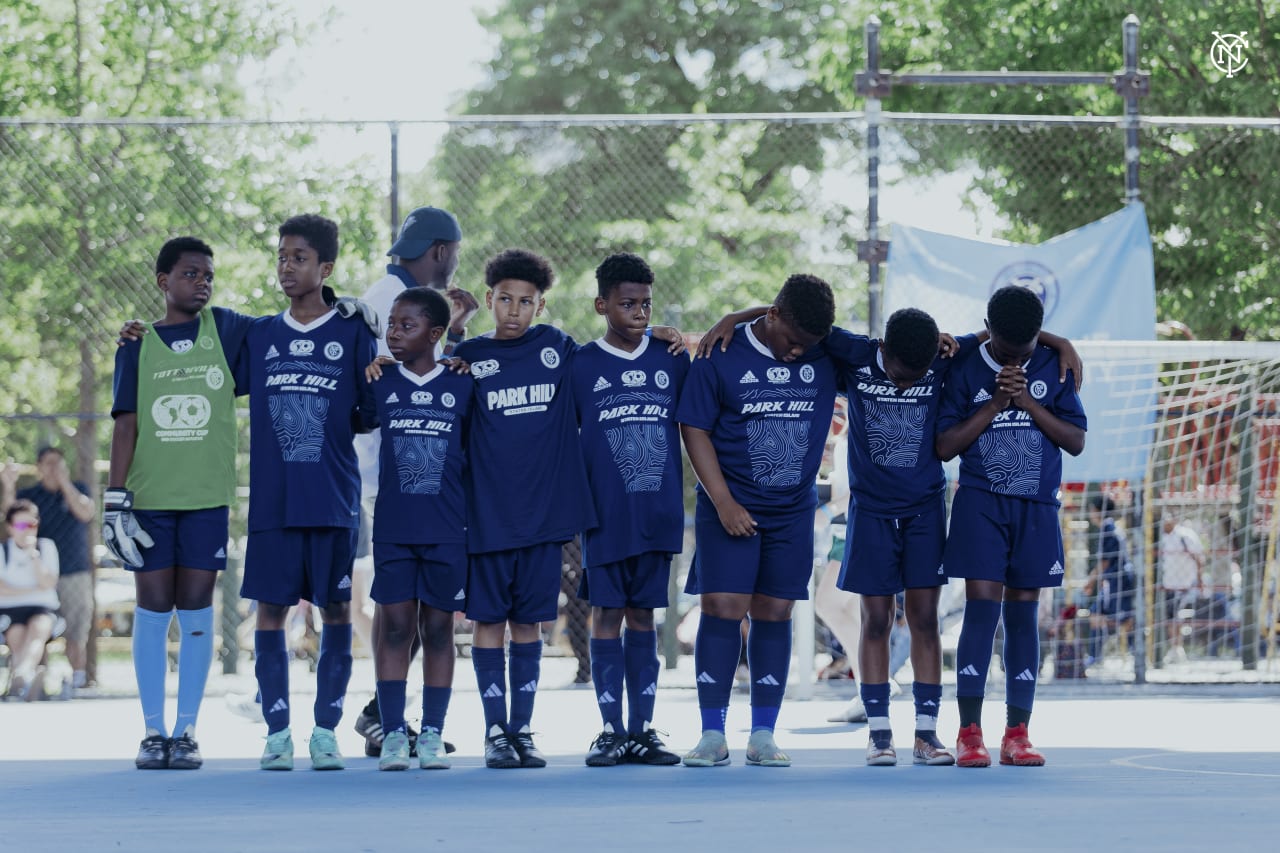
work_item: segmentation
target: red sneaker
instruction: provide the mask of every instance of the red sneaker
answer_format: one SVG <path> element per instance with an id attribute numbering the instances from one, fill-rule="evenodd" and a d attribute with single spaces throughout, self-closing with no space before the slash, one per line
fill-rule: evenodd
<path id="1" fill-rule="evenodd" d="M 961 767 L 989 767 L 992 759 L 984 744 L 982 730 L 978 724 L 973 723 L 960 730 L 957 742 L 956 757 L 955 765 Z"/>
<path id="2" fill-rule="evenodd" d="M 1007 727 L 1000 748 L 1000 764 L 1004 765 L 1027 766 L 1042 766 L 1046 763 L 1043 754 L 1033 747 L 1029 740 L 1026 724 L 1022 723 L 1015 727 Z"/>

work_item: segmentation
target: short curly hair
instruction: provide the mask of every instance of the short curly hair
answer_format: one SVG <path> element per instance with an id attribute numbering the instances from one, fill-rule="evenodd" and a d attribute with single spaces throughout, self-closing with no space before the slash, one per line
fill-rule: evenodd
<path id="1" fill-rule="evenodd" d="M 831 287 L 825 280 L 811 274 L 792 274 L 785 282 L 774 302 L 782 318 L 805 332 L 821 338 L 829 334 L 835 318 L 834 296 Z"/>
<path id="2" fill-rule="evenodd" d="M 404 303 L 416 306 L 423 315 L 427 317 L 432 327 L 441 326 L 448 328 L 451 315 L 451 307 L 448 301 L 440 292 L 428 287 L 416 286 L 401 291 L 395 298 L 393 303 Z"/>
<path id="3" fill-rule="evenodd" d="M 652 285 L 655 279 L 653 272 L 645 260 L 636 254 L 622 252 L 609 255 L 596 269 L 595 274 L 598 286 L 598 296 L 607 299 L 611 292 L 624 282 Z"/>
<path id="4" fill-rule="evenodd" d="M 531 251 L 523 249 L 507 249 L 489 259 L 485 266 L 485 282 L 490 289 L 503 280 L 511 279 L 530 282 L 541 294 L 547 291 L 554 285 L 555 275 L 549 260 Z"/>
<path id="5" fill-rule="evenodd" d="M 330 263 L 336 261 L 339 248 L 339 226 L 332 220 L 316 214 L 302 214 L 288 218 L 279 226 L 278 233 L 281 238 L 288 236 L 298 236 L 303 238 L 311 248 L 315 250 L 321 263 Z"/>
<path id="6" fill-rule="evenodd" d="M 923 370 L 931 364 L 938 355 L 939 330 L 935 321 L 928 313 L 916 308 L 905 308 L 894 312 L 887 321 L 884 342 L 885 351 L 910 370 Z"/>
<path id="7" fill-rule="evenodd" d="M 155 273 L 160 274 L 167 274 L 171 272 L 182 255 L 189 252 L 205 255 L 212 260 L 214 256 L 212 248 L 204 241 L 192 236 L 184 236 L 171 239 L 164 244 L 158 253 L 155 265 Z"/>
<path id="8" fill-rule="evenodd" d="M 1007 285 L 996 290 L 989 299 L 987 310 L 987 321 L 992 334 L 1013 345 L 1023 345 L 1032 341 L 1040 332 L 1044 316 L 1044 307 L 1039 297 L 1029 289 L 1015 285 Z"/>

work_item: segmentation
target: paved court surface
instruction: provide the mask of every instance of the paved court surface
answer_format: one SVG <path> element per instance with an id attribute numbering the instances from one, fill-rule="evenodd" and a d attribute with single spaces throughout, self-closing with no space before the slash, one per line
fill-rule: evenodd
<path id="1" fill-rule="evenodd" d="M 863 766 L 866 728 L 826 722 L 845 702 L 829 692 L 784 706 L 777 740 L 795 759 L 791 769 L 748 767 L 742 761 L 748 718 L 746 695 L 735 694 L 729 720 L 733 765 L 722 768 L 584 768 L 581 757 L 600 724 L 589 689 L 548 689 L 539 694 L 535 722 L 552 765 L 544 770 L 489 771 L 481 765 L 480 702 L 462 660 L 446 736 L 459 746 L 452 771 L 379 773 L 350 726 L 369 676 L 358 663 L 349 711 L 338 735 L 349 764 L 343 773 L 309 771 L 304 737 L 309 733 L 311 678 L 303 666 L 293 670 L 297 771 L 267 774 L 256 769 L 264 729 L 233 715 L 220 695 L 209 696 L 198 732 L 207 765 L 199 772 L 143 772 L 132 769 L 141 716 L 132 697 L 0 706 L 0 847 L 6 850 L 357 850 L 582 851 L 701 849 L 732 851 L 899 849 L 903 850 L 1126 849 L 1194 850 L 1272 847 L 1280 824 L 1280 688 L 1270 685 L 1163 688 L 1043 686 L 1031 732 L 1050 762 L 1045 768 L 944 768 Z M 692 689 L 666 689 L 659 696 L 658 722 L 673 747 L 688 748 L 698 737 L 696 698 Z M 903 695 L 891 705 L 895 729 L 909 757 L 911 701 Z M 1002 704 L 987 703 L 988 746 L 997 746 Z M 544 683 L 565 685 L 573 672 L 549 660 Z M 955 737 L 954 704 L 947 702 L 942 719 L 944 741 Z"/>

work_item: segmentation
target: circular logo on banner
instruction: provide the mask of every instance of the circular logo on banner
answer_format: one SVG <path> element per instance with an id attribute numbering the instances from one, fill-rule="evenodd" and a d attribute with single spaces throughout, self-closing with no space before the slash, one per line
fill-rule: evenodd
<path id="1" fill-rule="evenodd" d="M 808 383 L 813 382 L 815 377 L 815 371 L 812 365 L 806 364 L 801 367 L 799 371 L 799 376 L 802 381 Z"/>
<path id="2" fill-rule="evenodd" d="M 211 389 L 216 390 L 220 389 L 223 385 L 225 381 L 225 377 L 221 369 L 217 367 L 210 367 L 206 373 L 205 378 L 207 384 Z"/>
<path id="3" fill-rule="evenodd" d="M 1048 385 L 1042 380 L 1035 380 L 1029 385 L 1029 390 L 1033 398 L 1040 400 L 1046 396 L 1048 391 Z"/>
<path id="4" fill-rule="evenodd" d="M 669 377 L 666 371 L 659 370 L 655 374 L 655 384 L 660 389 L 666 389 L 670 383 Z"/>
<path id="5" fill-rule="evenodd" d="M 205 397 L 197 395 L 166 395 L 156 399 L 152 406 L 151 413 L 157 427 L 163 430 L 186 429 L 197 429 L 207 425 L 211 414 L 211 406 Z"/>
<path id="6" fill-rule="evenodd" d="M 337 360 L 342 357 L 344 350 L 341 344 L 335 341 L 327 343 L 324 349 L 324 355 L 330 360 Z"/>
<path id="7" fill-rule="evenodd" d="M 995 276 L 989 289 L 989 295 L 1004 286 L 1017 286 L 1026 288 L 1036 294 L 1044 306 L 1044 317 L 1046 324 L 1057 306 L 1060 295 L 1060 285 L 1055 273 L 1048 267 L 1036 261 L 1020 261 L 1002 268 Z"/>
<path id="8" fill-rule="evenodd" d="M 441 396 L 440 400 L 441 404 L 447 408 L 451 408 L 456 404 L 456 400 L 453 394 L 449 392 L 445 392 Z"/>
<path id="9" fill-rule="evenodd" d="M 541 350 L 541 361 L 547 368 L 552 369 L 557 368 L 560 362 L 560 358 L 556 350 L 550 347 L 546 347 Z"/>

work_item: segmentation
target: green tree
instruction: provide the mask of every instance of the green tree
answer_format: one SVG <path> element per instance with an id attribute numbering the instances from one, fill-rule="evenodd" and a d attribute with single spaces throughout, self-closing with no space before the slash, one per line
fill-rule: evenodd
<path id="1" fill-rule="evenodd" d="M 1273 297 L 1280 224 L 1273 201 L 1280 196 L 1280 179 L 1271 165 L 1280 153 L 1280 137 L 1272 130 L 1191 127 L 1150 129 L 1141 133 L 1141 191 L 1153 235 L 1159 319 L 1182 320 L 1202 338 L 1226 338 L 1237 325 L 1258 339 L 1280 336 L 1280 309 Z M 902 0 L 845 7 L 847 30 L 827 47 L 826 78 L 847 106 L 860 105 L 848 68 L 865 65 L 861 26 L 872 12 L 882 20 L 882 69 L 897 71 L 983 70 L 1052 71 L 1116 71 L 1122 67 L 1121 23 L 1135 5 L 1119 0 L 960 2 L 956 0 Z M 1010 220 L 1009 238 L 1036 240 L 1073 228 L 1118 208 L 1124 201 L 1124 137 L 1120 129 L 972 133 L 920 127 L 904 129 L 903 136 L 916 153 L 915 172 L 925 174 L 965 166 L 977 171 L 975 186 Z M 1208 3 L 1170 0 L 1139 6 L 1141 66 L 1151 72 L 1151 92 L 1139 105 L 1145 115 L 1280 117 L 1280 37 L 1272 23 L 1280 11 L 1276 1 Z M 899 86 L 884 103 L 886 110 L 1054 115 L 1121 115 L 1123 102 L 1109 86 L 1019 88 Z M 1248 67 L 1230 80 L 1209 61 L 1213 31 L 1249 33 Z"/>
<path id="2" fill-rule="evenodd" d="M 482 258 L 503 247 L 521 244 L 551 257 L 563 280 L 551 303 L 558 323 L 579 336 L 596 333 L 599 323 L 590 306 L 594 268 L 608 251 L 629 250 L 648 256 L 659 278 L 658 303 L 690 309 L 673 318 L 692 331 L 738 301 L 758 301 L 774 294 L 786 273 L 803 269 L 835 276 L 851 253 L 846 230 L 835 227 L 850 215 L 837 199 L 821 197 L 820 181 L 809 180 L 839 157 L 826 142 L 848 142 L 838 124 L 676 125 L 568 127 L 464 126 L 450 132 L 426 175 L 408 183 L 458 214 L 467 237 L 460 282 L 476 282 Z M 467 96 L 464 107 L 469 114 L 561 114 L 825 111 L 837 106 L 834 97 L 815 80 L 817 36 L 838 23 L 833 4 L 816 0 L 782 4 L 760 0 L 655 3 L 632 0 L 605 5 L 576 0 L 506 0 L 481 21 L 501 39 L 485 83 Z M 833 224 L 814 233 L 814 224 Z"/>

